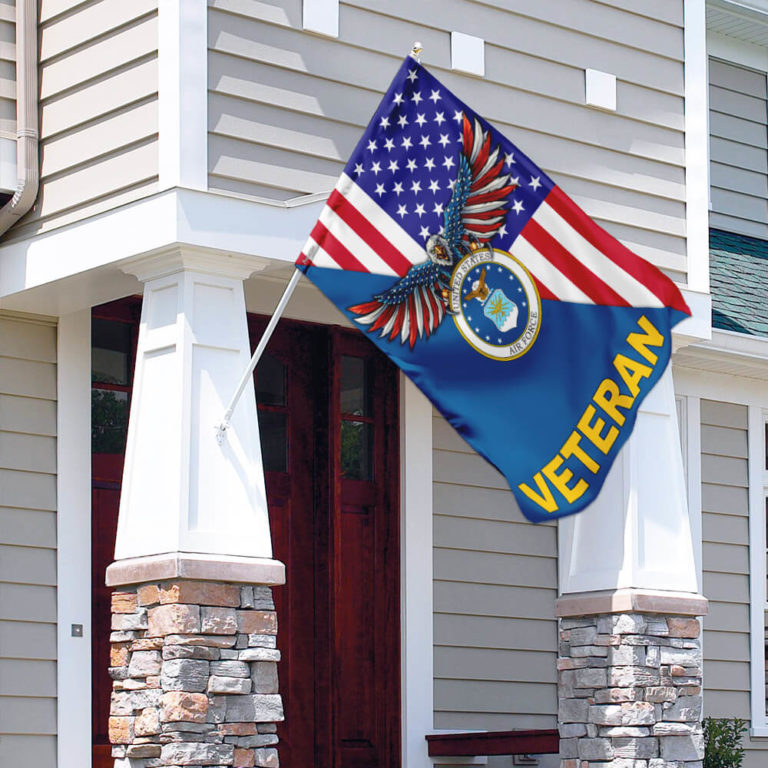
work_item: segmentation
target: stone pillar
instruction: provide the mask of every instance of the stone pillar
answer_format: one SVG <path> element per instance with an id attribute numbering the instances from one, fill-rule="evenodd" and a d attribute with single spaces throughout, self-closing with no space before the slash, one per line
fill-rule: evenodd
<path id="1" fill-rule="evenodd" d="M 561 768 L 701 768 L 703 749 L 701 718 L 702 665 L 698 618 L 707 613 L 707 600 L 699 594 L 688 512 L 671 371 L 667 371 L 641 407 L 634 433 L 618 457 L 596 502 L 581 514 L 560 521 L 559 538 L 560 597 L 555 608 L 561 624 L 558 666 Z"/>
<path id="2" fill-rule="evenodd" d="M 617 768 L 701 768 L 703 756 L 702 713 L 702 662 L 699 638 L 700 626 L 696 618 L 644 612 L 604 613 L 560 620 L 558 675 L 561 768 L 584 768 L 598 766 Z"/>
<path id="3" fill-rule="evenodd" d="M 153 768 L 161 766 L 230 766 L 242 768 L 278 766 L 276 723 L 284 718 L 278 687 L 276 637 L 277 625 L 270 587 L 174 579 L 119 587 L 112 596 L 111 675 L 114 681 L 108 730 L 116 768 Z"/>

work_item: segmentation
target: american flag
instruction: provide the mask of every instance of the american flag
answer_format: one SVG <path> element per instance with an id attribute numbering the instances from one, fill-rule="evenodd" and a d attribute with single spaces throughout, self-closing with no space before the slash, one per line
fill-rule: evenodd
<path id="1" fill-rule="evenodd" d="M 690 313 L 677 288 L 655 267 L 636 255 L 592 221 L 550 178 L 508 140 L 451 93 L 414 59 L 401 69 L 348 162 L 296 264 L 367 272 L 403 277 L 412 266 L 426 261 L 424 246 L 431 235 L 444 231 L 444 218 L 457 178 L 464 116 L 479 121 L 503 156 L 505 173 L 516 188 L 509 194 L 507 218 L 492 240 L 492 247 L 512 253 L 533 276 L 542 299 L 614 306 L 669 307 Z"/>

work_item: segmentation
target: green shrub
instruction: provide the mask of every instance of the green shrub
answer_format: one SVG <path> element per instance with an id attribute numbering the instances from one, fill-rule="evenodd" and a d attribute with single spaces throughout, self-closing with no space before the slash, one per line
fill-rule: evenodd
<path id="1" fill-rule="evenodd" d="M 705 744 L 704 768 L 741 768 L 744 754 L 744 749 L 741 743 L 742 734 L 746 731 L 746 721 L 738 718 L 730 719 L 721 719 L 707 718 L 703 721 Z"/>

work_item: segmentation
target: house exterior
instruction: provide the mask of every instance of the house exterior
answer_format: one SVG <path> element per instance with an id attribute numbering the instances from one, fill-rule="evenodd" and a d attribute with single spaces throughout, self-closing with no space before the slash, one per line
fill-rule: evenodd
<path id="1" fill-rule="evenodd" d="M 0 187 L 10 200 L 24 161 L 15 144 L 39 132 L 39 187 L 33 205 L 0 237 L 0 765 L 33 758 L 40 766 L 271 765 L 512 765 L 512 750 L 535 753 L 539 765 L 701 765 L 700 716 L 745 718 L 746 768 L 761 767 L 768 744 L 765 666 L 768 317 L 765 310 L 768 227 L 768 4 L 761 0 L 561 0 L 545 3 L 450 0 L 441 4 L 344 0 L 41 0 L 35 9 L 0 3 Z M 414 39 L 424 45 L 423 62 L 447 86 L 518 144 L 605 229 L 678 282 L 694 314 L 675 333 L 671 374 L 660 383 L 598 501 L 578 517 L 534 526 L 523 519 L 505 482 L 307 281 L 301 282 L 221 444 L 214 429 L 342 167 Z M 34 38 L 38 87 L 24 90 L 19 55 Z M 39 126 L 21 128 L 14 107 L 32 93 Z M 495 734 L 498 755 L 472 740 L 483 731 Z M 515 729 L 544 732 L 539 743 L 516 740 Z"/>

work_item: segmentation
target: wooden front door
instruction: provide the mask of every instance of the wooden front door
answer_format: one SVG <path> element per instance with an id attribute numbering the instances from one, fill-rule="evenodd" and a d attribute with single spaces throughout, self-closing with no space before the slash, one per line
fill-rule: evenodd
<path id="1" fill-rule="evenodd" d="M 255 375 L 261 436 L 274 554 L 286 564 L 287 585 L 273 589 L 278 617 L 278 644 L 283 656 L 278 668 L 286 718 L 279 728 L 281 765 L 290 768 L 318 765 L 334 768 L 386 768 L 400 764 L 399 474 L 397 372 L 370 342 L 355 332 L 281 320 Z M 94 583 L 94 767 L 107 766 L 106 724 L 111 683 L 108 677 L 109 593 L 99 586 L 113 553 L 124 446 L 115 454 L 122 410 L 130 396 L 130 373 L 126 383 L 94 381 L 93 543 Z M 129 343 L 128 357 L 132 370 L 138 317 L 134 303 L 131 317 L 95 310 L 94 342 L 106 347 Z M 249 329 L 254 347 L 267 319 L 249 315 Z M 94 353 L 108 369 L 118 358 L 109 351 Z M 109 323 L 130 322 L 132 329 L 128 335 L 120 325 L 111 336 Z M 99 425 L 98 419 L 112 419 L 114 423 Z M 111 440 L 104 436 L 104 429 L 114 431 Z M 96 451 L 99 437 L 104 451 Z"/>

